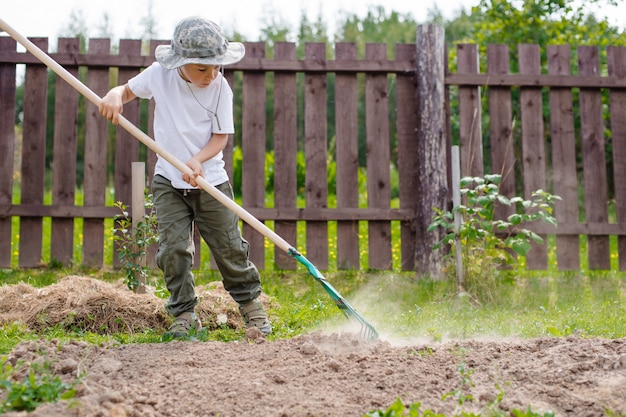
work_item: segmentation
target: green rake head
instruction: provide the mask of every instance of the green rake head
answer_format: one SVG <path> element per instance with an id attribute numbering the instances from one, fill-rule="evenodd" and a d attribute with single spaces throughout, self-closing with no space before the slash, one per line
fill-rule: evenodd
<path id="1" fill-rule="evenodd" d="M 366 340 L 375 340 L 379 337 L 378 333 L 372 324 L 371 324 L 352 307 L 348 302 L 323 276 L 316 267 L 295 249 L 291 248 L 288 253 L 306 267 L 310 274 L 320 283 L 335 302 L 337 306 L 347 318 L 356 320 L 361 326 L 359 337 Z"/>
<path id="2" fill-rule="evenodd" d="M 344 314 L 347 318 L 356 320 L 361 326 L 359 337 L 365 340 L 374 340 L 378 339 L 379 335 L 377 331 L 372 324 L 371 324 L 362 316 L 342 297 L 337 298 L 332 294 L 337 294 L 331 284 L 326 281 L 323 282 L 324 287 L 334 300 L 337 306 Z M 330 291 L 331 288 L 333 292 Z"/>

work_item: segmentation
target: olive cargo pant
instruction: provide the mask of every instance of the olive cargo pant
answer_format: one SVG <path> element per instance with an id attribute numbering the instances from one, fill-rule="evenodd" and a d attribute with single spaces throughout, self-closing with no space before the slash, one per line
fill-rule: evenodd
<path id="1" fill-rule="evenodd" d="M 195 249 L 193 239 L 193 224 L 197 227 L 201 236 L 207 244 L 222 276 L 224 286 L 234 300 L 241 304 L 257 298 L 261 293 L 260 277 L 257 268 L 248 258 L 249 244 L 243 238 L 239 229 L 238 218 L 232 211 L 203 190 L 179 190 L 172 187 L 170 181 L 159 175 L 155 175 L 152 185 L 152 189 L 159 231 L 159 247 L 156 257 L 156 263 L 163 272 L 165 281 L 170 297 L 166 304 L 167 311 L 175 317 L 184 312 L 192 312 L 198 301 L 195 291 L 194 277 L 191 271 Z M 216 187 L 219 191 L 233 199 L 232 189 L 228 181 Z"/>

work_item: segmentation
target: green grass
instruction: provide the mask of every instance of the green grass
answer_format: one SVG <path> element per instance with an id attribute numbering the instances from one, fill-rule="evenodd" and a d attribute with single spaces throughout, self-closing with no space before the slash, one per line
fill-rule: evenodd
<path id="1" fill-rule="evenodd" d="M 350 299 L 360 312 L 376 325 L 379 332 L 391 338 L 424 338 L 438 341 L 447 338 L 494 337 L 524 337 L 565 336 L 575 333 L 590 337 L 620 338 L 626 335 L 623 321 L 626 316 L 626 282 L 622 275 L 597 273 L 592 275 L 575 275 L 552 278 L 521 278 L 514 282 L 500 285 L 492 302 L 478 304 L 468 297 L 457 297 L 453 282 L 414 281 L 411 275 L 386 274 L 370 278 L 367 283 L 351 295 Z"/>
<path id="2" fill-rule="evenodd" d="M 515 281 L 499 284 L 492 302 L 479 304 L 467 297 L 457 297 L 453 281 L 415 280 L 412 273 L 391 273 L 336 272 L 324 274 L 330 283 L 370 322 L 375 326 L 384 339 L 424 340 L 436 343 L 452 338 L 495 337 L 518 337 L 529 338 L 571 335 L 575 333 L 585 337 L 618 338 L 626 337 L 623 319 L 626 315 L 626 281 L 621 273 L 571 273 L 548 277 L 521 276 Z M 345 318 L 321 285 L 310 275 L 302 271 L 290 272 L 265 272 L 261 273 L 264 290 L 272 302 L 271 316 L 274 327 L 273 339 L 292 337 L 321 328 L 331 331 L 354 330 L 345 326 L 354 324 Z M 33 334 L 15 323 L 0 327 L 0 354 L 9 352 L 19 341 L 38 338 L 79 339 L 94 343 L 110 340 L 128 343 L 161 342 L 160 335 L 155 333 L 104 336 L 76 331 L 73 335 L 52 327 L 40 335 Z M 109 281 L 121 279 L 121 273 L 72 269 L 55 269 L 21 270 L 0 270 L 0 281 L 7 285 L 23 282 L 39 287 L 49 285 L 69 274 L 82 274 Z M 242 331 L 224 329 L 199 337 L 205 340 L 237 340 L 243 337 Z M 165 296 L 160 275 L 155 271 L 150 281 Z M 198 286 L 220 278 L 216 275 L 198 277 Z"/>

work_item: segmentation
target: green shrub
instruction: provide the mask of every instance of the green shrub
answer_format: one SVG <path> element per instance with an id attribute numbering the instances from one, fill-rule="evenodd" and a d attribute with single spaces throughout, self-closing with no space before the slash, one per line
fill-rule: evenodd
<path id="1" fill-rule="evenodd" d="M 489 288 L 493 289 L 494 279 L 503 271 L 511 270 L 518 262 L 518 256 L 526 256 L 533 243 L 543 244 L 543 238 L 523 226 L 529 223 L 540 221 L 556 226 L 556 220 L 552 215 L 555 201 L 560 198 L 542 190 L 536 190 L 528 201 L 520 197 L 509 198 L 500 193 L 501 176 L 496 174 L 483 177 L 464 177 L 460 183 L 460 193 L 465 203 L 448 210 L 435 208 L 435 215 L 427 231 L 433 231 L 439 228 L 444 228 L 446 235 L 433 249 L 437 249 L 445 245 L 450 245 L 451 251 L 447 259 L 448 270 L 456 274 L 456 250 L 462 251 L 464 289 L 475 295 L 482 294 L 489 294 Z M 495 218 L 497 204 L 515 208 L 505 219 Z M 462 220 L 457 230 L 454 219 L 456 213 Z M 460 248 L 456 247 L 455 240 L 459 242 Z"/>
<path id="2" fill-rule="evenodd" d="M 146 190 L 145 205 L 145 213 L 143 217 L 143 221 L 137 222 L 136 227 L 133 227 L 132 221 L 129 217 L 126 205 L 119 201 L 113 204 L 123 212 L 115 216 L 114 221 L 113 238 L 119 245 L 117 250 L 120 261 L 125 274 L 124 283 L 132 290 L 137 290 L 141 284 L 146 282 L 146 278 L 149 270 L 145 261 L 147 255 L 148 247 L 158 241 L 158 233 L 156 217 L 152 196 Z"/>

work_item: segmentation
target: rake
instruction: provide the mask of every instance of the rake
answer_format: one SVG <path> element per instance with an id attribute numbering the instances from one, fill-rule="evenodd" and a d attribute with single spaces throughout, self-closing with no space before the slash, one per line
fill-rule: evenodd
<path id="1" fill-rule="evenodd" d="M 282 250 L 306 267 L 310 274 L 319 282 L 334 301 L 336 305 L 348 319 L 356 320 L 361 326 L 359 335 L 362 339 L 373 340 L 378 339 L 378 333 L 374 327 L 350 305 L 346 299 L 332 286 L 312 263 L 295 248 L 238 204 L 215 188 L 202 177 L 196 177 L 196 184 L 225 206 L 234 212 L 239 218 L 247 223 Z M 75 89 L 93 104 L 99 106 L 101 98 L 85 85 L 39 48 L 9 25 L 4 20 L 0 19 L 0 29 L 6 32 L 49 68 Z M 193 174 L 190 168 L 158 144 L 150 137 L 120 114 L 119 119 L 119 125 L 154 152 L 177 168 L 181 173 Z"/>

